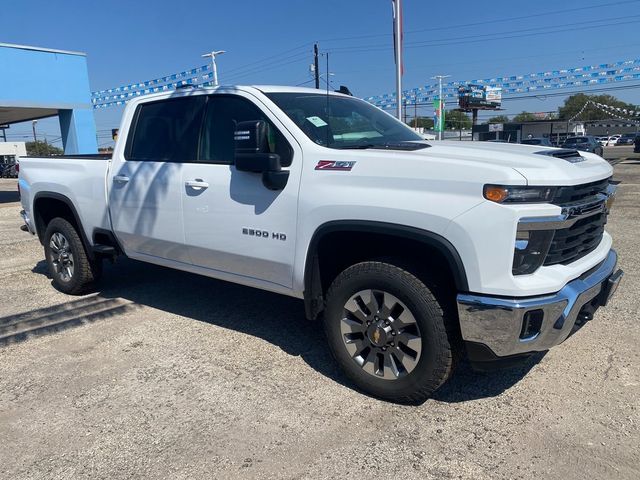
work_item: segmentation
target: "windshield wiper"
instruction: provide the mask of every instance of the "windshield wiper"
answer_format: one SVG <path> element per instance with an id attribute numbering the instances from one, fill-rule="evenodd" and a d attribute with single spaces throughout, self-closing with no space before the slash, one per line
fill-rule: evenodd
<path id="1" fill-rule="evenodd" d="M 370 144 L 355 144 L 353 145 L 349 145 L 337 147 L 335 148 L 342 149 L 369 149 L 378 147 L 378 145 Z"/>

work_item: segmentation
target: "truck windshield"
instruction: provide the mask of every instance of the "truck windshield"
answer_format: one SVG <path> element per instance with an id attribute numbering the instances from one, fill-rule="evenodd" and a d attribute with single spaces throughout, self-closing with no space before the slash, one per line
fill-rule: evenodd
<path id="1" fill-rule="evenodd" d="M 337 149 L 357 149 L 376 148 L 400 150 L 416 150 L 429 146 L 422 137 L 404 124 L 365 101 L 345 96 L 305 93 L 270 93 L 266 94 L 310 139 L 319 145 Z"/>

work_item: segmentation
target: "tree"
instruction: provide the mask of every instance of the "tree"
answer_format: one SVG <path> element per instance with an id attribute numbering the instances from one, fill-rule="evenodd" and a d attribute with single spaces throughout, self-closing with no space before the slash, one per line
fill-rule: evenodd
<path id="1" fill-rule="evenodd" d="M 59 148 L 49 144 L 42 141 L 37 141 L 35 142 L 26 142 L 26 148 L 28 156 L 48 156 L 59 155 L 63 154 L 63 150 Z"/>
<path id="2" fill-rule="evenodd" d="M 498 116 L 492 117 L 488 119 L 487 123 L 491 123 L 500 124 L 509 123 L 510 121 L 507 115 L 498 115 Z"/>
<path id="3" fill-rule="evenodd" d="M 446 111 L 445 118 L 445 129 L 451 129 L 455 130 L 466 129 L 470 129 L 472 126 L 472 120 L 463 112 L 455 110 Z"/>
<path id="4" fill-rule="evenodd" d="M 614 115 L 608 115 L 606 112 L 592 104 L 585 106 L 589 100 L 610 106 L 624 108 L 637 111 L 637 107 L 622 101 L 608 94 L 600 95 L 588 95 L 581 93 L 570 96 L 566 99 L 563 106 L 559 107 L 558 112 L 558 118 L 562 120 L 574 119 L 578 121 L 586 121 L 607 119 Z M 620 113 L 620 116 L 626 116 Z"/>
<path id="5" fill-rule="evenodd" d="M 433 118 L 429 117 L 419 117 L 415 118 L 412 118 L 409 123 L 409 127 L 410 126 L 414 128 L 420 127 L 428 130 L 433 129 L 434 125 Z"/>
<path id="6" fill-rule="evenodd" d="M 538 119 L 534 113 L 523 111 L 513 117 L 513 122 L 516 123 L 520 123 L 533 121 Z"/>

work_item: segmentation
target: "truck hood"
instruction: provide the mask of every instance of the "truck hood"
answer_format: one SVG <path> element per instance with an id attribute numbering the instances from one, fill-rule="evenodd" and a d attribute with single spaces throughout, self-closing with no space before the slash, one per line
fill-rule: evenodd
<path id="1" fill-rule="evenodd" d="M 612 175 L 613 170 L 610 164 L 600 156 L 586 152 L 579 152 L 581 157 L 578 162 L 575 158 L 563 158 L 553 157 L 554 153 L 560 153 L 562 149 L 546 147 L 516 144 L 485 142 L 442 141 L 431 143 L 431 148 L 406 153 L 420 155 L 427 159 L 446 159 L 453 163 L 462 162 L 479 163 L 496 167 L 501 167 L 514 170 L 524 177 L 529 185 L 575 185 L 595 181 Z"/>

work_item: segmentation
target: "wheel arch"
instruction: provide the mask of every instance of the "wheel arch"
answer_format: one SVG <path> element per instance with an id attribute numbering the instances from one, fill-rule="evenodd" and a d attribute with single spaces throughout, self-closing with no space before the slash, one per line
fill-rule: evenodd
<path id="1" fill-rule="evenodd" d="M 436 233 L 414 227 L 391 223 L 361 220 L 339 220 L 325 223 L 316 229 L 311 239 L 306 257 L 304 273 L 304 296 L 305 312 L 308 319 L 314 320 L 324 308 L 324 294 L 328 288 L 326 274 L 323 270 L 321 257 L 323 242 L 333 237 L 338 239 L 352 236 L 357 239 L 371 238 L 378 242 L 388 240 L 401 240 L 402 245 L 424 246 L 426 251 L 437 252 L 448 269 L 453 283 L 458 292 L 464 292 L 469 290 L 467 277 L 463 262 L 456 248 L 444 237 Z M 362 259 L 355 257 L 356 261 L 360 261 L 367 257 L 367 252 L 362 252 Z M 410 252 L 402 252 L 396 256 L 408 256 Z M 396 252 L 387 252 L 388 255 Z"/>
<path id="2" fill-rule="evenodd" d="M 66 219 L 72 223 L 76 229 L 81 239 L 89 258 L 93 259 L 94 255 L 89 241 L 86 235 L 79 215 L 72 201 L 65 195 L 55 192 L 42 191 L 37 193 L 34 197 L 32 210 L 36 232 L 41 243 L 44 243 L 44 233 L 49 222 L 56 217 L 61 217 Z"/>

